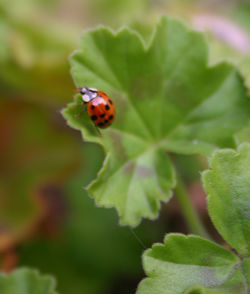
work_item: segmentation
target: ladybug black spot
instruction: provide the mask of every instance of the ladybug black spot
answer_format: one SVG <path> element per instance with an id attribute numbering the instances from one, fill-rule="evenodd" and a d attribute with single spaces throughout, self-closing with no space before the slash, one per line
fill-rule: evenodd
<path id="1" fill-rule="evenodd" d="M 105 105 L 105 109 L 108 110 L 110 109 L 109 105 Z"/>
<path id="2" fill-rule="evenodd" d="M 91 105 L 91 109 L 94 109 L 96 107 L 93 105 Z"/>
<path id="3" fill-rule="evenodd" d="M 98 123 L 99 128 L 100 127 L 104 126 L 104 123 L 100 122 L 101 123 Z"/>
<path id="4" fill-rule="evenodd" d="M 104 113 L 99 116 L 102 118 L 106 115 Z"/>
<path id="5" fill-rule="evenodd" d="M 109 120 L 112 120 L 113 119 L 113 115 L 110 115 L 109 118 Z"/>
<path id="6" fill-rule="evenodd" d="M 93 121 L 97 120 L 97 116 L 96 115 L 92 115 L 91 118 Z"/>
<path id="7" fill-rule="evenodd" d="M 114 103 L 109 99 L 110 100 L 108 100 L 111 105 Z"/>
<path id="8" fill-rule="evenodd" d="M 108 120 L 105 120 L 105 124 L 108 123 Z"/>

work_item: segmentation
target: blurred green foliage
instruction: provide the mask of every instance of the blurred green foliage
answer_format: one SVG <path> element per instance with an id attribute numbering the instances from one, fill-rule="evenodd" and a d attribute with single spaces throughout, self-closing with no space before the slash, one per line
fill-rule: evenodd
<path id="1" fill-rule="evenodd" d="M 40 275 L 37 271 L 25 268 L 24 268 L 13 271 L 10 275 L 6 275 L 2 273 L 0 275 L 0 292 L 3 294 L 14 294 L 12 293 L 21 294 L 37 294 L 41 293 L 46 294 L 56 294 L 55 290 L 56 282 L 52 277 L 48 276 Z"/>
<path id="2" fill-rule="evenodd" d="M 1 177 L 0 218 L 1 222 L 0 249 L 4 249 L 13 240 L 15 242 L 22 238 L 22 232 L 26 234 L 43 215 L 45 209 L 40 202 L 42 201 L 39 196 L 41 188 L 50 183 L 59 183 L 64 181 L 72 171 L 76 170 L 78 165 L 78 160 L 74 155 L 80 152 L 80 147 L 77 140 L 68 132 L 62 132 L 63 128 L 49 117 L 46 108 L 17 101 L 2 100 L 0 103 L 0 118 L 1 148 L 1 166 L 0 171 Z M 68 150 L 74 150 L 74 153 Z"/>
<path id="3" fill-rule="evenodd" d="M 90 7 L 91 12 L 96 22 L 110 25 L 110 21 L 113 26 L 118 27 L 122 25 L 126 25 L 130 22 L 133 21 L 139 17 L 139 18 L 147 12 L 148 12 L 152 4 L 150 0 L 136 0 L 138 1 L 130 0 L 123 1 L 111 0 L 100 0 L 96 1 L 89 1 Z"/>
<path id="4" fill-rule="evenodd" d="M 0 70 L 1 96 L 12 97 L 19 100 L 34 101 L 40 104 L 61 105 L 68 100 L 72 90 L 72 83 L 68 75 L 68 70 L 67 57 L 73 49 L 71 43 L 67 43 L 67 37 L 64 41 L 53 34 L 49 35 L 46 30 L 42 28 L 31 26 L 29 22 L 20 20 L 7 13 L 3 8 L 0 12 L 1 18 L 0 23 L 2 23 L 0 34 L 0 39 L 2 44 L 0 52 L 0 59 L 1 65 Z"/>
<path id="5" fill-rule="evenodd" d="M 87 153 L 91 156 L 87 161 L 79 158 L 83 167 L 68 183 L 63 192 L 64 198 L 70 209 L 65 221 L 64 225 L 58 237 L 52 240 L 47 240 L 43 238 L 37 238 L 28 244 L 24 244 L 20 249 L 21 264 L 39 268 L 44 272 L 54 273 L 58 280 L 58 288 L 60 293 L 105 293 L 104 288 L 108 292 L 109 285 L 124 277 L 131 277 L 133 286 L 136 286 L 136 279 L 142 278 L 142 270 L 140 266 L 141 255 L 144 248 L 142 246 L 128 227 L 123 227 L 117 226 L 117 217 L 115 211 L 105 210 L 94 205 L 93 199 L 90 199 L 83 187 L 89 180 L 93 178 L 100 166 L 103 156 L 98 145 L 88 144 L 84 149 L 83 155 Z M 144 246 L 149 246 L 154 241 L 164 234 L 164 229 L 160 222 L 157 226 L 148 222 L 135 230 L 136 235 L 143 240 Z M 41 253 L 42 251 L 46 256 L 46 260 Z"/>
<path id="6" fill-rule="evenodd" d="M 231 13 L 230 13 L 233 18 L 234 19 L 241 25 L 250 32 L 250 3 L 247 1 L 240 1 L 237 3 L 236 1 L 235 9 L 232 10 Z"/>
<path id="7" fill-rule="evenodd" d="M 193 15 L 210 11 L 209 7 L 213 7 L 213 11 L 236 22 L 245 29 L 249 31 L 249 5 L 244 1 L 216 1 L 216 6 L 210 1 L 178 1 L 144 0 L 135 1 L 111 0 L 74 0 L 70 1 L 58 0 L 0 0 L 0 254 L 0 269 L 8 270 L 20 265 L 28 265 L 56 275 L 60 293 L 86 293 L 90 294 L 133 293 L 142 276 L 141 255 L 143 248 L 132 232 L 127 228 L 117 227 L 118 219 L 114 211 L 97 208 L 82 186 L 95 177 L 103 158 L 103 149 L 84 143 L 78 133 L 68 128 L 62 118 L 60 112 L 61 108 L 72 99 L 74 87 L 69 71 L 68 57 L 77 46 L 78 39 L 82 30 L 102 24 L 117 28 L 122 25 L 128 25 L 141 33 L 145 38 L 149 38 L 153 25 L 161 14 L 166 13 L 184 18 L 191 23 Z M 185 230 L 177 208 L 172 205 L 172 212 L 164 207 L 160 218 L 156 223 L 145 222 L 134 231 L 147 248 L 154 242 L 159 241 L 167 231 Z M 175 157 L 176 164 L 189 183 L 199 178 L 199 172 L 203 167 L 200 158 Z M 218 38 L 210 34 L 213 60 L 217 60 L 226 55 L 237 63 L 242 62 L 242 54 Z M 249 75 L 249 66 L 243 63 L 242 74 Z M 9 251 L 14 252 L 17 258 L 10 257 Z"/>

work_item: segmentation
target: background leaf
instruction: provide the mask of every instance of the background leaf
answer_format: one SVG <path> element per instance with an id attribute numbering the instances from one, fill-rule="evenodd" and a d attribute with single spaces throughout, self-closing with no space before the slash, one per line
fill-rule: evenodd
<path id="1" fill-rule="evenodd" d="M 158 214 L 160 200 L 168 200 L 175 183 L 174 169 L 165 152 L 168 151 L 186 154 L 200 153 L 209 154 L 217 147 L 234 147 L 233 134 L 249 122 L 250 102 L 246 95 L 242 80 L 231 65 L 223 63 L 208 68 L 207 46 L 202 35 L 189 30 L 178 21 L 164 17 L 159 23 L 152 40 L 146 47 L 139 35 L 125 28 L 116 34 L 105 28 L 101 28 L 86 32 L 80 42 L 80 49 L 74 53 L 71 59 L 72 74 L 77 86 L 85 85 L 103 90 L 111 96 L 117 107 L 117 120 L 111 127 L 103 132 L 103 140 L 99 139 L 91 121 L 87 117 L 86 112 L 76 119 L 75 115 L 79 110 L 79 97 L 62 112 L 71 127 L 81 130 L 85 139 L 102 144 L 108 154 L 103 167 L 96 180 L 89 185 L 88 190 L 100 206 L 117 208 L 122 224 L 136 225 L 142 217 L 153 218 Z"/>
<path id="2" fill-rule="evenodd" d="M 56 294 L 55 289 L 55 282 L 53 278 L 48 276 L 42 276 L 37 273 L 39 272 L 32 270 L 23 268 L 13 271 L 10 275 L 0 274 L 0 293 L 3 294 Z"/>
<path id="3" fill-rule="evenodd" d="M 240 293 L 238 290 L 245 286 L 243 276 L 238 269 L 239 263 L 239 258 L 224 248 L 211 242 L 196 236 L 188 236 L 173 234 L 169 234 L 165 239 L 164 244 L 156 244 L 150 249 L 145 252 L 143 256 L 143 263 L 146 274 L 150 277 L 143 280 L 138 287 L 137 294 L 145 294 L 149 293 L 154 294 L 179 294 L 191 286 L 201 285 L 205 287 L 224 290 L 220 293 Z M 192 293 L 204 293 L 202 292 L 189 292 Z M 231 284 L 228 284 L 228 278 Z"/>
<path id="4" fill-rule="evenodd" d="M 210 161 L 210 170 L 203 172 L 203 183 L 208 196 L 208 206 L 211 217 L 216 227 L 228 243 L 236 250 L 239 257 L 227 250 L 209 241 L 193 236 L 186 237 L 183 235 L 169 234 L 165 239 L 164 245 L 158 244 L 154 245 L 151 249 L 146 251 L 143 256 L 144 270 L 149 277 L 142 281 L 138 289 L 137 294 L 158 293 L 168 293 L 173 294 L 178 293 L 193 294 L 206 294 L 247 293 L 250 285 L 250 270 L 249 247 L 250 223 L 249 199 L 250 191 L 249 181 L 250 167 L 250 144 L 244 143 L 236 150 L 226 149 L 214 152 Z"/>
<path id="5" fill-rule="evenodd" d="M 207 171 L 203 174 L 203 181 L 205 190 L 208 196 L 208 207 L 211 218 L 217 229 L 227 242 L 242 255 L 248 255 L 250 248 L 250 183 L 249 179 L 250 169 L 250 144 L 242 144 L 238 149 L 238 151 L 230 150 L 222 150 L 214 153 L 210 161 L 211 170 Z"/>
<path id="6" fill-rule="evenodd" d="M 250 128 L 248 127 L 244 128 L 242 130 L 235 134 L 235 140 L 238 146 L 243 143 L 247 143 L 246 142 L 250 143 Z"/>
<path id="7" fill-rule="evenodd" d="M 48 112 L 46 108 L 31 105 L 16 101 L 1 100 L 0 105 L 0 138 L 1 142 L 0 151 L 0 159 L 1 163 L 0 172 L 0 250 L 1 253 L 26 239 L 37 230 L 42 220 L 47 217 L 47 205 L 42 192 L 46 187 L 59 186 L 77 170 L 79 165 L 78 156 L 82 155 L 81 150 L 80 141 L 69 134 L 64 126 L 61 127 L 54 117 L 48 117 Z"/>
<path id="8" fill-rule="evenodd" d="M 239 65 L 239 68 L 245 79 L 245 83 L 249 90 L 248 90 L 250 94 L 250 54 L 246 56 L 245 56 Z M 250 38 L 249 39 L 250 41 Z"/>

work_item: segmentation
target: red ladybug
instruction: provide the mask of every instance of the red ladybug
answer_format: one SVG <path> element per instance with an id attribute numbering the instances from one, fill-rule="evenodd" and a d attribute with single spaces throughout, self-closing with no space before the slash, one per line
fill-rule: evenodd
<path id="1" fill-rule="evenodd" d="M 86 108 L 89 116 L 96 126 L 100 128 L 106 128 L 112 124 L 115 118 L 115 106 L 111 99 L 103 92 L 93 88 L 82 87 L 84 88 L 79 88 L 79 91 L 82 96 L 83 103 L 87 103 L 87 107 Z"/>

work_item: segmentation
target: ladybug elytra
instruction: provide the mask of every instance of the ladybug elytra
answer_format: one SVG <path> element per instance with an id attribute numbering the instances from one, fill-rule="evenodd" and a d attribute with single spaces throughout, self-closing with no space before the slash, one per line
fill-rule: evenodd
<path id="1" fill-rule="evenodd" d="M 87 107 L 86 107 L 88 114 L 90 118 L 98 128 L 106 128 L 112 124 L 115 118 L 115 106 L 111 99 L 103 92 L 93 88 L 92 88 L 83 87 L 78 89 L 81 95 L 82 95 L 82 99 L 85 104 L 87 103 Z"/>

